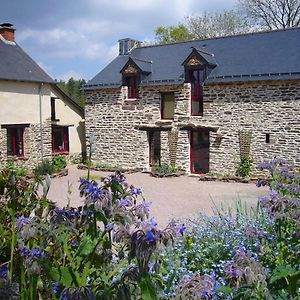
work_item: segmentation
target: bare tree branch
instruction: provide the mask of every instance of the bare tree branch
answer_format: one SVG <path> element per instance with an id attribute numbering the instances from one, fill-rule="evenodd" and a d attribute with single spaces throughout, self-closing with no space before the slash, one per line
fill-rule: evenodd
<path id="1" fill-rule="evenodd" d="M 248 18 L 253 20 L 255 25 L 260 25 L 263 27 L 270 29 L 275 29 L 293 27 L 300 25 L 300 0 L 239 0 L 240 8 Z"/>

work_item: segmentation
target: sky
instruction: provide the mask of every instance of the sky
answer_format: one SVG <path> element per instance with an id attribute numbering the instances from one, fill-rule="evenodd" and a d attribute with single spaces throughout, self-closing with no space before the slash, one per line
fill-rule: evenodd
<path id="1" fill-rule="evenodd" d="M 205 11 L 216 12 L 233 8 L 237 0 L 1 0 L 0 23 L 12 23 L 16 30 L 15 37 L 18 44 L 53 78 L 59 80 L 67 80 L 71 77 L 78 79 L 82 78 L 88 80 L 92 78 L 114 58 L 118 55 L 118 40 L 127 37 L 142 41 L 154 41 L 155 36 L 154 31 L 159 26 L 167 26 L 176 25 L 187 16 L 196 15 Z"/>

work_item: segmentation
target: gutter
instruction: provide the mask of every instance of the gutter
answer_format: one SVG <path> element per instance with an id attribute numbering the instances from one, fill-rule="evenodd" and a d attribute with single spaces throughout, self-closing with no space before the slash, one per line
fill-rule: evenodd
<path id="1" fill-rule="evenodd" d="M 39 109 L 40 125 L 40 135 L 41 151 L 41 161 L 45 160 L 44 159 L 44 153 L 43 136 L 43 130 L 42 113 L 42 91 L 43 83 L 40 83 L 39 88 Z"/>

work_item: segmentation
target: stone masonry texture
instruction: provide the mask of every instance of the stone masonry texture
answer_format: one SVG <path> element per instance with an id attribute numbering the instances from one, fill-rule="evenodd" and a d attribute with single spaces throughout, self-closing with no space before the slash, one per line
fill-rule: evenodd
<path id="1" fill-rule="evenodd" d="M 210 84 L 204 86 L 203 116 L 191 116 L 190 84 L 186 83 L 178 85 L 152 86 L 145 86 L 139 87 L 139 99 L 127 99 L 127 87 L 108 89 L 85 90 L 86 100 L 86 136 L 88 140 L 91 135 L 95 135 L 93 161 L 130 169 L 138 168 L 149 171 L 149 144 L 147 131 L 138 128 L 158 126 L 178 131 L 176 166 L 190 173 L 190 131 L 185 128 L 189 125 L 214 129 L 209 132 L 210 147 L 209 152 L 209 172 L 224 175 L 234 175 L 240 160 L 239 132 L 244 131 L 251 133 L 250 154 L 255 164 L 261 161 L 270 160 L 275 156 L 285 158 L 300 166 L 299 148 L 300 144 L 300 81 L 292 80 L 284 81 L 259 81 L 244 83 Z M 161 95 L 165 92 L 174 92 L 175 98 L 175 109 L 174 120 L 161 120 Z M 168 137 L 168 131 L 161 131 L 161 163 L 170 164 L 170 155 Z M 266 144 L 266 134 L 270 134 L 270 142 Z"/>

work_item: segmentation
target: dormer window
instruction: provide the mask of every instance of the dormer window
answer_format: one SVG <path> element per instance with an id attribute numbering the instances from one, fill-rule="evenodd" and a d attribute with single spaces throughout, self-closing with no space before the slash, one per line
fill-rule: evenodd
<path id="1" fill-rule="evenodd" d="M 151 68 L 152 62 L 147 61 L 136 58 L 129 57 L 127 61 L 123 67 L 120 71 L 122 75 L 122 84 L 123 86 L 127 86 L 128 90 L 127 97 L 129 99 L 134 99 L 138 98 L 138 87 L 141 80 L 151 73 Z"/>
<path id="2" fill-rule="evenodd" d="M 189 70 L 189 81 L 191 85 L 191 115 L 203 115 L 203 84 L 205 76 L 205 70 L 203 69 L 196 69 L 192 70 Z"/>
<path id="3" fill-rule="evenodd" d="M 191 116 L 203 116 L 203 90 L 204 82 L 207 76 L 212 69 L 217 66 L 215 59 L 213 54 L 203 50 L 204 49 L 197 49 L 192 46 L 192 50 L 190 54 L 182 64 L 185 69 L 185 81 L 190 83 L 191 89 Z"/>
<path id="4" fill-rule="evenodd" d="M 127 95 L 128 99 L 136 99 L 138 96 L 137 92 L 137 88 L 138 76 L 127 76 L 126 78 L 125 76 L 126 84 L 128 89 L 128 93 Z"/>

